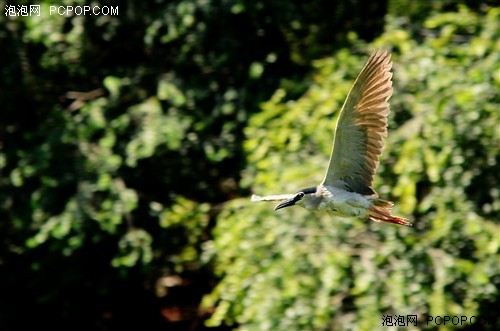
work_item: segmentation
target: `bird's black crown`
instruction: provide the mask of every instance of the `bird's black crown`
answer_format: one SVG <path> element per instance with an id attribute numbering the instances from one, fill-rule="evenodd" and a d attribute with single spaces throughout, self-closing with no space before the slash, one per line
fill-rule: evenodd
<path id="1" fill-rule="evenodd" d="M 317 189 L 317 187 L 309 187 L 311 188 L 306 188 L 299 191 L 300 192 L 302 192 L 306 194 L 311 194 L 316 193 Z"/>

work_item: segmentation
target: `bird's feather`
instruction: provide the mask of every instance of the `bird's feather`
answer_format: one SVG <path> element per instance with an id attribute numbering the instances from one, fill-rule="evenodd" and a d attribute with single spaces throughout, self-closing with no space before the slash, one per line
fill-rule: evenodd
<path id="1" fill-rule="evenodd" d="M 292 194 L 284 194 L 282 195 L 274 195 L 264 196 L 252 195 L 251 200 L 251 201 L 255 202 L 260 201 L 275 201 L 275 202 L 279 201 L 283 201 L 294 197 L 296 195 Z"/>
<path id="2" fill-rule="evenodd" d="M 390 112 L 388 100 L 392 94 L 392 79 L 390 53 L 378 51 L 373 53 L 357 78 L 346 99 L 337 122 L 333 147 L 327 172 L 323 184 L 346 189 L 365 195 L 377 195 L 371 187 L 374 175 L 379 164 L 379 160 L 387 133 L 387 117 Z"/>

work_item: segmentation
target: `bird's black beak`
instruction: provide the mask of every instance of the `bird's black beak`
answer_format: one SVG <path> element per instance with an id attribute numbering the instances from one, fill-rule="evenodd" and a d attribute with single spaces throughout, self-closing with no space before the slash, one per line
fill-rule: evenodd
<path id="1" fill-rule="evenodd" d="M 295 205 L 297 201 L 299 201 L 304 197 L 304 193 L 302 192 L 300 192 L 297 194 L 292 198 L 286 200 L 277 205 L 274 210 L 276 211 L 277 210 L 287 207 Z"/>
<path id="2" fill-rule="evenodd" d="M 292 199 L 288 199 L 278 204 L 274 209 L 275 211 L 283 208 L 295 205 L 296 201 L 295 198 L 290 198 Z"/>

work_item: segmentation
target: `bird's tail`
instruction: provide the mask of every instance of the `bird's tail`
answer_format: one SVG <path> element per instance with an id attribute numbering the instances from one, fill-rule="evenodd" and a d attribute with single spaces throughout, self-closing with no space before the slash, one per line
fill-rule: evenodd
<path id="1" fill-rule="evenodd" d="M 391 209 L 394 204 L 392 202 L 380 199 L 376 199 L 371 202 L 373 202 L 373 206 L 369 208 L 369 215 L 368 215 L 370 219 L 376 222 L 384 221 L 385 222 L 403 225 L 408 226 L 413 226 L 407 219 L 401 217 L 395 216 L 391 214 Z"/>

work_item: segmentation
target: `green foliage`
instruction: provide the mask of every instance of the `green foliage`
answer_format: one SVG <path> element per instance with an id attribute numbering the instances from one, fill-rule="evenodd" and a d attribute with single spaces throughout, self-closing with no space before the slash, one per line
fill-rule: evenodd
<path id="1" fill-rule="evenodd" d="M 289 100 L 286 88 L 278 89 L 270 100 L 262 104 L 262 111 L 252 117 L 246 130 L 245 147 L 250 165 L 242 181 L 261 194 L 289 192 L 321 182 L 328 160 L 336 117 L 351 84 L 367 58 L 368 49 L 381 48 L 393 50 L 395 94 L 391 100 L 393 113 L 390 124 L 390 132 L 375 185 L 381 196 L 396 200 L 395 213 L 413 217 L 415 227 L 408 228 L 355 220 L 334 219 L 330 215 L 318 218 L 301 210 L 273 212 L 270 205 L 251 205 L 247 198 L 230 202 L 218 216 L 213 250 L 216 254 L 216 267 L 222 279 L 213 293 L 205 298 L 205 305 L 218 307 L 207 324 L 237 323 L 241 330 L 335 330 L 342 329 L 371 330 L 380 329 L 383 315 L 417 315 L 421 322 L 429 315 L 470 316 L 485 314 L 483 302 L 492 302 L 497 298 L 500 279 L 498 260 L 500 227 L 496 221 L 500 218 L 498 132 L 498 23 L 500 11 L 492 7 L 484 17 L 463 7 L 456 13 L 433 14 L 423 23 L 422 42 L 417 43 L 395 18 L 387 17 L 386 32 L 371 44 L 359 46 L 366 51 L 361 55 L 343 49 L 333 57 L 315 61 L 315 71 L 307 91 L 297 100 Z M 448 324 L 443 330 L 458 327 Z"/>
<path id="2" fill-rule="evenodd" d="M 161 228 L 178 228 L 182 230 L 186 239 L 186 243 L 182 249 L 177 255 L 172 258 L 177 272 L 183 272 L 182 268 L 186 266 L 194 266 L 198 267 L 201 260 L 199 243 L 203 240 L 204 230 L 208 225 L 209 217 L 208 218 L 209 208 L 208 204 L 201 204 L 179 197 L 175 202 L 170 209 L 166 209 L 160 204 L 153 201 L 150 205 L 151 210 L 154 214 L 158 214 Z"/>

